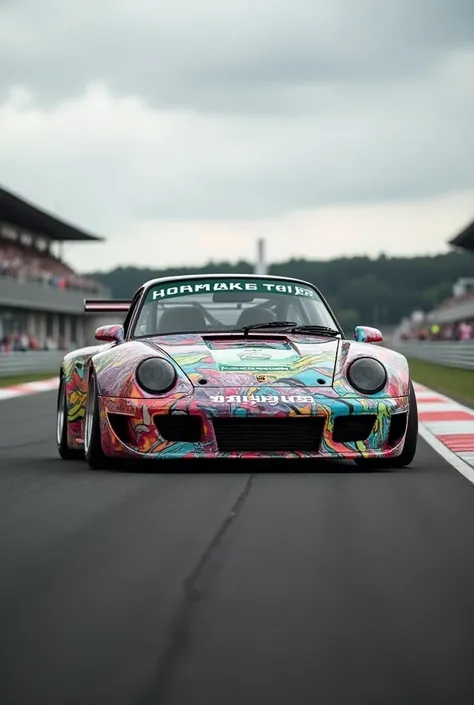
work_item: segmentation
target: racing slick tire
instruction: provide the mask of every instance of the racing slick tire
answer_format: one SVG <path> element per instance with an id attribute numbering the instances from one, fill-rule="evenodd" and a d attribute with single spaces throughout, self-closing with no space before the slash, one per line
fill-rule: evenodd
<path id="1" fill-rule="evenodd" d="M 103 453 L 101 439 L 99 406 L 96 375 L 92 371 L 89 382 L 84 425 L 84 452 L 85 460 L 92 469 L 109 469 L 113 461 Z"/>
<path id="2" fill-rule="evenodd" d="M 58 453 L 62 459 L 67 460 L 77 459 L 81 458 L 83 454 L 80 450 L 70 448 L 68 444 L 67 435 L 67 410 L 66 387 L 64 376 L 61 374 L 58 392 L 57 403 L 56 432 L 57 447 Z"/>
<path id="3" fill-rule="evenodd" d="M 387 469 L 401 469 L 410 465 L 414 458 L 416 453 L 418 438 L 418 411 L 415 391 L 412 383 L 410 380 L 409 399 L 408 425 L 403 448 L 401 454 L 396 457 L 375 459 L 377 458 L 359 458 L 355 460 L 357 465 L 367 468 L 378 468 L 382 470 Z"/>

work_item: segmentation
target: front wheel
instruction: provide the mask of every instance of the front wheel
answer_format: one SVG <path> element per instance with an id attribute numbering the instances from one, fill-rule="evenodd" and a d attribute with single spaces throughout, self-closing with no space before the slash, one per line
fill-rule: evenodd
<path id="1" fill-rule="evenodd" d="M 99 405 L 96 375 L 92 372 L 89 382 L 84 425 L 84 452 L 86 461 L 92 469 L 107 469 L 110 465 L 111 461 L 103 452 L 101 438 Z"/>
<path id="2" fill-rule="evenodd" d="M 81 457 L 81 451 L 75 449 L 71 449 L 68 444 L 67 413 L 67 407 L 66 386 L 64 376 L 61 376 L 58 392 L 56 426 L 56 437 L 58 453 L 62 459 L 67 460 L 76 459 Z"/>
<path id="3" fill-rule="evenodd" d="M 412 382 L 410 382 L 409 397 L 408 424 L 404 445 L 401 454 L 396 457 L 375 459 L 377 458 L 359 458 L 355 460 L 357 465 L 369 468 L 392 469 L 400 469 L 409 466 L 413 460 L 416 454 L 418 438 L 418 411 L 415 391 Z"/>

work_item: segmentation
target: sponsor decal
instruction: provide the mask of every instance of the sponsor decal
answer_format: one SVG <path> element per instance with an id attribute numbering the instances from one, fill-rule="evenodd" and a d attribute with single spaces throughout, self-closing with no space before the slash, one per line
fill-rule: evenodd
<path id="1" fill-rule="evenodd" d="M 272 353 L 268 349 L 256 348 L 248 348 L 239 353 L 238 351 L 237 356 L 242 360 L 270 360 L 272 357 Z"/>
<path id="2" fill-rule="evenodd" d="M 209 396 L 212 402 L 218 404 L 242 404 L 242 403 L 254 405 L 255 404 L 264 404 L 275 405 L 280 403 L 293 404 L 309 404 L 314 401 L 312 396 L 308 395 L 230 395 L 226 396 L 222 395 Z"/>
<path id="3" fill-rule="evenodd" d="M 252 365 L 218 365 L 218 369 L 221 371 L 234 372 L 244 371 L 247 372 L 255 372 L 256 369 L 263 369 L 264 366 L 260 364 L 258 365 L 254 364 Z M 278 372 L 291 371 L 291 366 L 285 365 L 278 365 L 272 364 L 268 371 L 274 372 Z"/>
<path id="4" fill-rule="evenodd" d="M 244 348 L 213 349 L 212 354 L 219 370 L 224 371 L 257 371 L 265 372 L 290 371 L 294 365 L 300 358 L 297 352 L 290 345 L 286 345 L 279 348 L 254 347 L 248 346 Z"/>
<path id="5" fill-rule="evenodd" d="M 197 280 L 186 282 L 177 282 L 151 288 L 147 295 L 147 303 L 160 300 L 198 294 L 225 292 L 243 292 L 259 294 L 282 294 L 313 298 L 317 298 L 316 292 L 310 288 L 282 281 L 258 280 L 248 280 L 242 279 L 232 280 L 227 278 L 220 280 L 213 279 L 207 280 Z"/>

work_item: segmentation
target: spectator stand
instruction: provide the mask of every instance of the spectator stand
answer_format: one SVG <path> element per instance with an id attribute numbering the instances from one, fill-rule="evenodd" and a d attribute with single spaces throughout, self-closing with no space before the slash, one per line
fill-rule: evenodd
<path id="1" fill-rule="evenodd" d="M 472 223 L 449 242 L 454 248 L 461 249 L 473 257 L 473 277 L 458 280 L 453 286 L 452 296 L 443 302 L 433 311 L 426 313 L 419 311 L 413 312 L 410 317 L 403 320 L 394 335 L 394 347 L 405 355 L 450 366 L 474 370 L 474 220 Z"/>
<path id="2" fill-rule="evenodd" d="M 432 312 L 426 313 L 418 311 L 412 313 L 411 317 L 403 320 L 397 330 L 394 339 L 408 341 L 448 341 L 452 342 L 474 340 L 474 278 L 461 280 L 453 286 L 453 295 Z"/>
<path id="3" fill-rule="evenodd" d="M 90 335 L 85 326 L 83 311 L 83 298 L 107 298 L 110 294 L 98 284 L 79 275 L 54 252 L 54 248 L 68 242 L 98 242 L 104 239 L 89 234 L 64 222 L 28 203 L 17 196 L 0 188 L 0 353 L 27 351 L 68 349 L 89 343 Z"/>

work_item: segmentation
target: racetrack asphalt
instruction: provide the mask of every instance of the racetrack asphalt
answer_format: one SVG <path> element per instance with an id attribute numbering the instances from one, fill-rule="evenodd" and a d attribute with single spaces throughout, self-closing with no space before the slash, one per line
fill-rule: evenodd
<path id="1" fill-rule="evenodd" d="M 165 465 L 166 474 L 150 468 L 139 472 L 92 471 L 82 462 L 61 462 L 55 452 L 55 392 L 0 402 L 0 702 L 4 705 L 227 705 L 460 705 L 474 703 L 474 487 L 420 439 L 418 456 L 409 470 L 387 472 L 361 472 L 352 463 L 219 465 Z"/>

